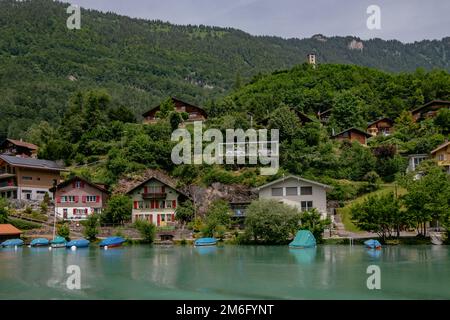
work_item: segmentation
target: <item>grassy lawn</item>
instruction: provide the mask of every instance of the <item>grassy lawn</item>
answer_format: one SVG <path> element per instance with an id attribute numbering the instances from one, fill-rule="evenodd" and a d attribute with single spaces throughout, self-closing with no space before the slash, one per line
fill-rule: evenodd
<path id="1" fill-rule="evenodd" d="M 351 209 L 354 204 L 361 203 L 371 195 L 381 195 L 386 194 L 390 192 L 394 192 L 396 187 L 392 184 L 386 185 L 381 186 L 379 190 L 359 197 L 352 201 L 342 208 L 337 209 L 338 214 L 340 214 L 341 218 L 346 230 L 352 232 L 363 232 L 355 226 L 351 220 Z M 400 187 L 397 187 L 397 192 L 399 196 L 406 194 L 406 190 Z"/>

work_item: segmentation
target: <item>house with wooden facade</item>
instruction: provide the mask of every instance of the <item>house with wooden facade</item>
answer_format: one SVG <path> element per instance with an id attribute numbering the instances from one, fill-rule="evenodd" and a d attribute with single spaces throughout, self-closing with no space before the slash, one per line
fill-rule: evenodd
<path id="1" fill-rule="evenodd" d="M 0 243 L 7 240 L 12 239 L 17 239 L 21 237 L 22 231 L 10 224 L 0 224 Z"/>
<path id="2" fill-rule="evenodd" d="M 153 174 L 145 179 L 144 181 L 138 183 L 130 189 L 127 193 L 132 199 L 133 204 L 132 215 L 132 221 L 141 220 L 149 221 L 159 227 L 171 226 L 175 224 L 175 212 L 180 202 L 185 201 L 188 197 L 185 193 L 176 187 L 176 182 L 168 176 L 160 172 L 157 174 Z"/>
<path id="3" fill-rule="evenodd" d="M 42 200 L 47 192 L 52 199 L 52 194 L 48 191 L 55 183 L 60 183 L 61 178 L 60 174 L 64 169 L 53 161 L 4 155 L 0 155 L 0 196 L 8 199 L 27 200 L 38 201 Z"/>
<path id="4" fill-rule="evenodd" d="M 431 157 L 436 161 L 438 165 L 444 168 L 446 172 L 450 174 L 450 141 L 448 141 L 443 144 L 439 146 L 431 152 Z"/>
<path id="5" fill-rule="evenodd" d="M 181 113 L 186 112 L 188 115 L 188 119 L 184 121 L 187 123 L 197 121 L 205 121 L 207 118 L 207 114 L 205 110 L 201 107 L 188 103 L 176 98 L 172 97 L 172 100 L 175 106 L 175 110 Z M 160 109 L 160 105 L 159 105 L 150 109 L 150 110 L 143 114 L 144 121 L 143 119 L 144 124 L 153 124 L 158 122 L 157 113 Z"/>
<path id="6" fill-rule="evenodd" d="M 290 175 L 266 184 L 258 188 L 259 199 L 264 199 L 275 200 L 294 207 L 298 208 L 299 211 L 307 211 L 316 208 L 324 220 L 328 216 L 327 203 L 327 192 L 331 190 L 332 187 L 318 182 L 306 179 L 294 175 Z"/>
<path id="7" fill-rule="evenodd" d="M 37 157 L 38 148 L 39 147 L 31 143 L 25 142 L 21 140 L 5 139 L 0 145 L 0 154 L 15 156 L 35 158 Z"/>
<path id="8" fill-rule="evenodd" d="M 441 109 L 445 108 L 450 109 L 450 101 L 437 100 L 433 100 L 411 111 L 413 117 L 415 121 L 420 121 L 429 118 L 434 118 Z"/>
<path id="9" fill-rule="evenodd" d="M 370 134 L 359 129 L 355 128 L 350 128 L 332 136 L 331 138 L 334 139 L 341 141 L 351 141 L 349 142 L 357 141 L 363 145 L 367 145 L 367 139 L 373 136 L 370 135 Z"/>
<path id="10" fill-rule="evenodd" d="M 393 129 L 394 123 L 391 119 L 387 118 L 382 118 L 368 124 L 367 133 L 368 133 L 372 136 L 388 136 L 393 133 Z"/>
<path id="11" fill-rule="evenodd" d="M 55 202 L 56 214 L 58 218 L 70 221 L 77 221 L 86 220 L 91 214 L 101 214 L 107 202 L 109 195 L 108 191 L 103 185 L 99 185 L 88 181 L 80 177 L 75 177 L 61 183 L 56 186 L 55 195 L 56 200 Z"/>

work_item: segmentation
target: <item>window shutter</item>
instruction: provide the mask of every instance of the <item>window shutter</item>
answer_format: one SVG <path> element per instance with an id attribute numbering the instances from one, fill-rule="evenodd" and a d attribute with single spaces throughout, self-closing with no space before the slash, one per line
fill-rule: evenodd
<path id="1" fill-rule="evenodd" d="M 146 185 L 144 188 L 144 194 L 148 194 L 148 188 Z"/>
<path id="2" fill-rule="evenodd" d="M 82 202 L 85 203 L 86 203 L 86 196 L 82 196 Z"/>
<path id="3" fill-rule="evenodd" d="M 154 200 L 151 200 L 151 209 L 154 209 L 155 207 L 155 205 Z"/>
<path id="4" fill-rule="evenodd" d="M 75 196 L 74 198 L 76 199 L 74 199 L 76 204 L 77 203 L 79 202 L 79 196 Z"/>
<path id="5" fill-rule="evenodd" d="M 76 181 L 72 182 L 72 187 L 75 188 L 76 188 L 76 182 L 74 182 Z"/>
<path id="6" fill-rule="evenodd" d="M 61 197 L 59 196 L 57 197 L 56 198 L 57 203 L 61 203 Z"/>
<path id="7" fill-rule="evenodd" d="M 175 220 L 175 214 L 172 214 L 172 222 L 176 221 Z"/>
<path id="8" fill-rule="evenodd" d="M 159 201 L 158 200 L 154 201 L 156 202 L 155 205 L 156 203 L 156 208 L 159 209 Z"/>
<path id="9" fill-rule="evenodd" d="M 176 200 L 172 200 L 172 207 L 175 208 L 176 208 L 177 205 Z"/>
<path id="10" fill-rule="evenodd" d="M 96 198 L 96 203 L 99 203 L 100 201 L 100 196 L 97 195 Z"/>
<path id="11" fill-rule="evenodd" d="M 73 211 L 73 215 L 76 215 L 76 209 L 74 207 Z"/>
<path id="12" fill-rule="evenodd" d="M 160 214 L 157 214 L 157 226 L 160 226 Z"/>
<path id="13" fill-rule="evenodd" d="M 86 216 L 88 213 L 88 209 L 86 207 L 85 212 Z"/>
<path id="14" fill-rule="evenodd" d="M 134 201 L 134 209 L 137 209 L 138 207 L 138 202 L 136 201 Z"/>
<path id="15" fill-rule="evenodd" d="M 150 223 L 154 224 L 153 223 L 153 215 L 151 214 L 150 213 L 149 218 Z"/>

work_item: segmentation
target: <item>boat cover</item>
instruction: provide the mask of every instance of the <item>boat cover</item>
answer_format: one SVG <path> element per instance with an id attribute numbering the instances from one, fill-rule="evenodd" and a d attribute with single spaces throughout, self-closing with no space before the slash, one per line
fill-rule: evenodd
<path id="1" fill-rule="evenodd" d="M 39 238 L 32 240 L 30 245 L 33 246 L 45 246 L 49 245 L 49 240 L 44 238 Z"/>
<path id="2" fill-rule="evenodd" d="M 197 239 L 194 243 L 196 246 L 200 246 L 213 245 L 217 244 L 217 239 L 213 238 L 199 238 L 201 239 Z"/>
<path id="3" fill-rule="evenodd" d="M 65 238 L 58 236 L 54 238 L 51 242 L 51 244 L 57 245 L 60 244 L 65 244 L 67 242 Z"/>
<path id="4" fill-rule="evenodd" d="M 67 247 L 69 248 L 73 246 L 80 248 L 84 247 L 88 247 L 90 242 L 88 240 L 84 239 L 76 239 L 78 240 L 74 240 L 67 243 L 66 246 Z"/>
<path id="5" fill-rule="evenodd" d="M 379 241 L 377 240 L 371 239 L 364 242 L 364 244 L 368 247 L 373 249 L 376 248 L 381 248 L 381 245 Z"/>
<path id="6" fill-rule="evenodd" d="M 295 248 L 311 248 L 316 246 L 316 240 L 313 234 L 308 230 L 299 230 L 297 234 L 293 241 L 289 244 L 290 247 Z"/>
<path id="7" fill-rule="evenodd" d="M 100 242 L 100 247 L 109 246 L 119 245 L 125 242 L 126 241 L 124 238 L 120 237 L 110 237 Z"/>
<path id="8" fill-rule="evenodd" d="M 0 246 L 7 247 L 22 246 L 24 242 L 20 239 L 9 239 L 11 240 L 7 240 L 0 244 L 2 245 Z"/>

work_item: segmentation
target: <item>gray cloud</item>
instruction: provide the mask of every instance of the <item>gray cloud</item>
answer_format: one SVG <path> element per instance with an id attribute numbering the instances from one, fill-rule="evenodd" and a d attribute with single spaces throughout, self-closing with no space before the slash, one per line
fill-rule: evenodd
<path id="1" fill-rule="evenodd" d="M 438 39 L 449 36 L 450 20 L 447 15 L 450 11 L 450 1 L 444 0 L 308 0 L 155 0 L 72 0 L 71 3 L 78 4 L 82 7 L 114 12 L 129 16 L 150 19 L 157 19 L 178 24 L 201 24 L 237 28 L 255 35 L 274 35 L 286 38 L 304 38 L 319 33 L 329 36 L 338 35 L 344 36 L 349 35 L 357 36 L 365 39 L 377 37 L 385 39 L 397 39 L 404 42 L 411 42 L 426 39 Z M 380 5 L 382 26 L 381 30 L 369 30 L 366 26 L 367 15 L 366 10 L 370 4 Z"/>

